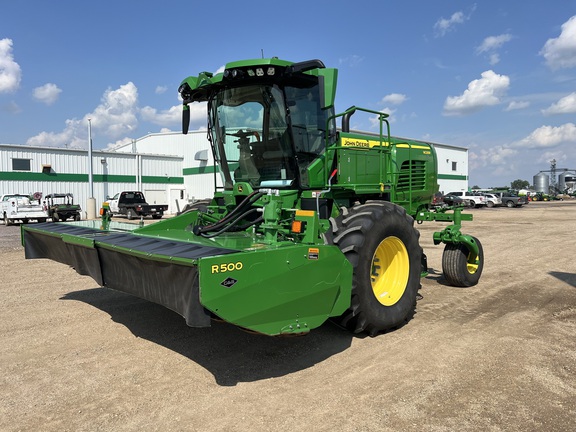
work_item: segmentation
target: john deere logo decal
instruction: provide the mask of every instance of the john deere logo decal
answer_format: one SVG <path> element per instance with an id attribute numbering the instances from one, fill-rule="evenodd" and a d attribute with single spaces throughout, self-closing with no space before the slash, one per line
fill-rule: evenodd
<path id="1" fill-rule="evenodd" d="M 221 285 L 227 288 L 230 288 L 238 282 L 236 279 L 229 277 L 222 281 L 220 285 Z"/>

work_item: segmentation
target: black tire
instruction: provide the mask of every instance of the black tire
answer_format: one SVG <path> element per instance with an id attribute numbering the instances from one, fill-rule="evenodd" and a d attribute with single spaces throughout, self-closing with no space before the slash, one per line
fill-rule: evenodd
<path id="1" fill-rule="evenodd" d="M 510 200 L 506 202 L 506 206 L 509 208 L 511 208 L 515 207 L 514 202 Z"/>
<path id="2" fill-rule="evenodd" d="M 76 214 L 75 216 L 74 214 L 74 221 L 80 221 L 81 219 L 81 218 L 80 214 Z"/>
<path id="3" fill-rule="evenodd" d="M 4 214 L 4 222 L 5 226 L 7 226 L 11 225 L 11 221 L 8 217 L 7 214 Z"/>
<path id="4" fill-rule="evenodd" d="M 460 287 L 469 287 L 477 284 L 482 273 L 484 258 L 482 243 L 477 238 L 472 237 L 478 246 L 479 252 L 478 256 L 471 263 L 468 258 L 472 258 L 469 249 L 463 244 L 446 244 L 443 254 L 442 261 L 443 273 L 446 280 L 450 285 Z"/>
<path id="5" fill-rule="evenodd" d="M 163 215 L 161 214 L 156 214 L 151 216 L 153 217 L 151 218 L 156 219 L 161 219 Z"/>
<path id="6" fill-rule="evenodd" d="M 130 220 L 134 219 L 136 217 L 136 213 L 132 209 L 128 209 L 127 212 L 127 219 Z"/>
<path id="7" fill-rule="evenodd" d="M 486 204 L 488 208 L 493 208 L 495 204 L 494 203 L 493 201 L 487 201 L 487 204 Z"/>
<path id="8" fill-rule="evenodd" d="M 419 233 L 414 227 L 414 219 L 406 214 L 404 208 L 388 202 L 369 201 L 365 204 L 357 205 L 349 209 L 348 213 L 332 220 L 332 232 L 329 240 L 339 247 L 353 267 L 353 276 L 350 308 L 341 316 L 333 320 L 355 333 L 365 332 L 372 336 L 376 334 L 401 327 L 413 317 L 415 311 L 417 294 L 420 287 L 420 282 L 422 259 L 422 250 L 419 244 Z M 379 262 L 387 264 L 378 267 Z"/>
<path id="9" fill-rule="evenodd" d="M 36 221 L 38 221 L 38 223 L 42 223 L 46 222 L 46 218 L 40 218 Z"/>
<path id="10" fill-rule="evenodd" d="M 476 205 L 475 201 L 473 200 L 469 200 L 468 206 L 472 208 L 474 208 Z"/>

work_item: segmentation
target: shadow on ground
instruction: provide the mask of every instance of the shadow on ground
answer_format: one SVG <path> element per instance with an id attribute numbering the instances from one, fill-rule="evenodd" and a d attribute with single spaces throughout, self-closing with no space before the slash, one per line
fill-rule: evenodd
<path id="1" fill-rule="evenodd" d="M 572 287 L 576 287 L 576 274 L 574 273 L 559 272 L 555 271 L 550 271 L 549 274 L 566 283 L 572 286 Z"/>
<path id="2" fill-rule="evenodd" d="M 60 299 L 65 300 L 74 300 L 84 302 L 109 314 L 112 320 L 125 326 L 136 336 L 156 343 L 182 355 L 201 365 L 213 374 L 217 383 L 223 386 L 233 386 L 240 382 L 248 382 L 282 376 L 311 367 L 347 349 L 351 344 L 353 335 L 328 323 L 304 336 L 298 337 L 271 337 L 245 332 L 230 324 L 213 321 L 211 328 L 189 328 L 181 316 L 162 306 L 119 292 L 104 288 L 95 288 L 86 290 L 70 292 Z"/>

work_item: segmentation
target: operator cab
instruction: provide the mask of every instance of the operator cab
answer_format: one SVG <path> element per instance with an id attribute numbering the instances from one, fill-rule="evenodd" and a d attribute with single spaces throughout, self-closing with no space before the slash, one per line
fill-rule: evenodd
<path id="1" fill-rule="evenodd" d="M 307 186 L 306 169 L 325 149 L 325 133 L 328 110 L 323 111 L 318 101 L 319 93 L 317 86 L 301 88 L 290 86 L 281 87 L 275 84 L 257 84 L 223 89 L 215 94 L 209 102 L 209 114 L 211 121 L 210 131 L 216 157 L 226 190 L 231 188 L 234 182 L 249 182 L 253 187 L 286 188 L 296 189 Z"/>
<path id="2" fill-rule="evenodd" d="M 304 72 L 314 68 L 324 68 L 320 61 L 312 61 L 301 64 L 276 64 L 259 67 L 242 65 L 227 68 L 223 73 L 213 77 L 209 74 L 189 78 L 180 88 L 184 103 L 184 116 L 188 115 L 188 102 L 206 100 L 208 104 L 209 136 L 218 168 L 225 190 L 231 190 L 236 182 L 249 183 L 253 188 L 294 189 L 305 189 L 309 187 L 308 171 L 312 163 L 324 163 L 320 160 L 326 148 L 327 140 L 336 137 L 335 121 L 329 119 L 334 113 L 333 105 L 325 103 L 324 78 Z M 184 128 L 186 134 L 187 127 L 185 123 Z"/>

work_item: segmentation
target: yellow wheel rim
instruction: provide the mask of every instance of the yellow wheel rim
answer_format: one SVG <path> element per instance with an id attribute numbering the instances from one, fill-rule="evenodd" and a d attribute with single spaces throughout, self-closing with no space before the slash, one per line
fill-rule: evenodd
<path id="1" fill-rule="evenodd" d="M 470 274 L 475 274 L 478 269 L 479 265 L 479 257 L 475 257 L 477 258 L 472 262 L 471 261 L 471 253 L 469 253 L 467 261 L 467 269 Z"/>
<path id="2" fill-rule="evenodd" d="M 391 236 L 386 238 L 380 243 L 375 252 L 372 260 L 371 281 L 373 292 L 377 300 L 382 304 L 386 306 L 391 306 L 397 303 L 404 293 L 408 282 L 410 266 L 408 253 L 404 244 L 399 238 Z"/>

